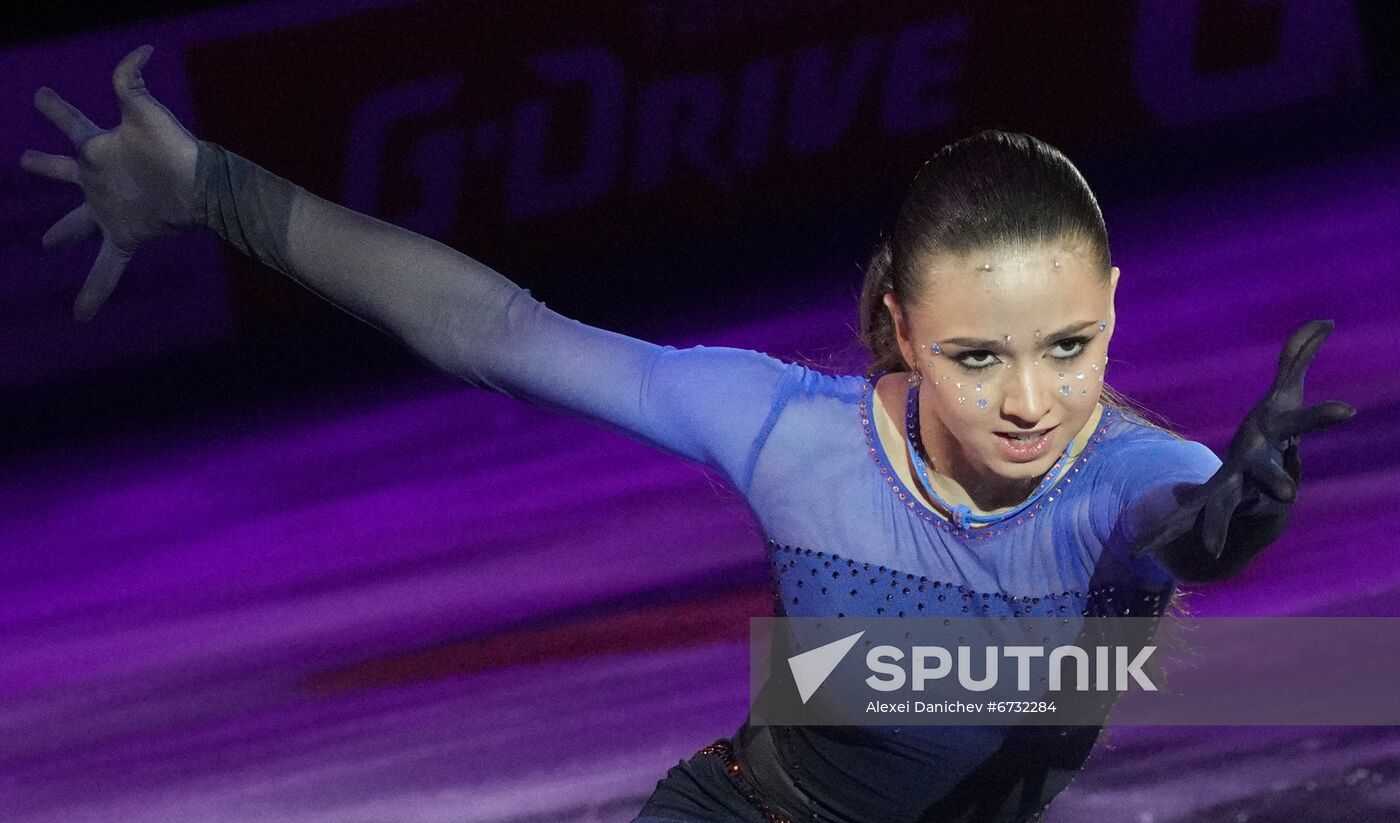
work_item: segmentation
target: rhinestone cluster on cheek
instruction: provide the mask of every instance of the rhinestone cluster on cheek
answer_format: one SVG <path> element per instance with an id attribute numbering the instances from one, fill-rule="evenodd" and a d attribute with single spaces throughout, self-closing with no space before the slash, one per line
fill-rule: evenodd
<path id="1" fill-rule="evenodd" d="M 1003 525 L 969 528 L 956 526 L 923 504 L 916 494 L 904 489 L 897 477 L 882 458 L 880 448 L 876 440 L 870 412 L 875 384 L 887 371 L 865 378 L 859 405 L 860 418 L 869 454 L 891 491 L 907 509 L 925 521 L 947 531 L 960 534 L 970 539 L 982 541 L 1002 533 L 1015 525 L 1020 525 L 1035 518 L 1037 513 L 1063 493 L 1085 466 L 1108 431 L 1108 425 L 1115 411 L 1105 405 L 1099 427 L 1080 453 L 1067 473 L 1050 489 L 1042 494 L 1046 500 L 1038 501 L 1014 518 L 1008 518 Z M 1054 468 L 1046 474 L 1051 477 L 1059 468 Z"/>

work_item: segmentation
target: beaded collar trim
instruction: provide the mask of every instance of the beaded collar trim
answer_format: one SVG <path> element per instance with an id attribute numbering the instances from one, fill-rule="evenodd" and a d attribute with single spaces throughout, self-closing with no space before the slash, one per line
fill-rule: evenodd
<path id="1" fill-rule="evenodd" d="M 874 387 L 877 381 L 888 372 L 882 372 L 865 377 L 859 407 L 861 422 L 867 444 L 867 450 L 891 492 L 914 514 L 943 530 L 980 541 L 995 536 L 1035 518 L 1037 514 L 1059 497 L 1093 456 L 1108 431 L 1108 426 L 1117 414 L 1112 407 L 1104 406 L 1099 426 L 1063 477 L 1048 491 L 1042 489 L 1039 493 L 1043 498 L 1021 510 L 1015 517 L 1003 520 L 1000 525 L 972 528 L 952 523 L 942 514 L 926 506 L 917 493 L 904 488 L 874 430 L 872 407 Z"/>
<path id="2" fill-rule="evenodd" d="M 938 494 L 931 481 L 928 467 L 923 457 L 924 450 L 918 417 L 920 382 L 914 382 L 910 387 L 907 397 L 905 419 L 907 439 L 917 475 L 927 493 L 937 505 L 950 512 L 952 523 L 961 528 L 967 524 L 984 525 L 999 523 L 1017 515 L 1039 499 L 1058 476 L 1074 446 L 1074 438 L 1071 439 L 1055 462 L 1046 472 L 1036 490 L 1015 507 L 1003 513 L 984 515 L 974 514 L 969 507 L 963 504 L 951 504 Z"/>

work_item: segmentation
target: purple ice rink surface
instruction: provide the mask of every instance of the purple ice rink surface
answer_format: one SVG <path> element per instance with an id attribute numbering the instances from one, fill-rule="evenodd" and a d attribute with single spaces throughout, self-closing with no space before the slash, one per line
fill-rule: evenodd
<path id="1" fill-rule="evenodd" d="M 0 818 L 13 823 L 288 821 L 293 823 L 628 821 L 668 767 L 741 724 L 747 705 L 747 616 L 771 613 L 761 535 L 739 496 L 702 469 L 595 426 L 447 381 L 417 376 L 223 419 L 207 419 L 10 461 L 0 486 L 5 563 L 0 601 Z M 1400 464 L 1396 237 L 1400 237 L 1400 153 L 1358 156 L 1251 181 L 1198 186 L 1108 214 L 1115 261 L 1123 270 L 1109 381 L 1220 452 L 1246 409 L 1268 388 L 1281 342 L 1302 321 L 1331 316 L 1338 326 L 1309 371 L 1308 400 L 1345 399 L 1360 409 L 1354 421 L 1303 441 L 1305 484 L 1288 534 L 1236 580 L 1195 590 L 1197 615 L 1400 615 L 1400 567 L 1394 549 Z M 1050 821 L 1400 821 L 1400 728 L 1118 728 L 1052 808 Z M 822 308 L 666 343 L 746 346 L 792 360 L 848 349 L 854 283 Z"/>

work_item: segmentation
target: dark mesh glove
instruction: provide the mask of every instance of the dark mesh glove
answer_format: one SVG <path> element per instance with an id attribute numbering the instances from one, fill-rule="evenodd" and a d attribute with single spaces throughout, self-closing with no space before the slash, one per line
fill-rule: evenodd
<path id="1" fill-rule="evenodd" d="M 1330 401 L 1303 408 L 1304 373 L 1323 341 L 1335 326 L 1331 320 L 1307 323 L 1291 335 L 1280 356 L 1276 378 L 1268 394 L 1252 408 L 1233 437 L 1221 468 L 1204 484 L 1183 487 L 1176 492 L 1177 508 L 1143 528 L 1132 546 L 1133 557 L 1152 553 L 1167 570 L 1184 580 L 1217 580 L 1234 574 L 1283 531 L 1301 479 L 1299 437 L 1353 417 L 1355 409 L 1344 402 Z"/>
<path id="2" fill-rule="evenodd" d="M 194 227 L 194 186 L 198 141 L 149 93 L 139 72 L 154 49 L 145 45 L 124 57 L 114 71 L 113 85 L 121 107 L 121 122 L 115 129 L 103 130 L 47 86 L 35 94 L 35 106 L 71 140 L 78 156 L 55 155 L 27 150 L 19 163 L 25 170 L 81 187 L 85 201 L 55 223 L 42 237 L 45 248 L 68 246 L 101 230 L 102 245 L 73 309 L 79 320 L 90 319 L 111 294 L 137 247 L 154 238 Z"/>

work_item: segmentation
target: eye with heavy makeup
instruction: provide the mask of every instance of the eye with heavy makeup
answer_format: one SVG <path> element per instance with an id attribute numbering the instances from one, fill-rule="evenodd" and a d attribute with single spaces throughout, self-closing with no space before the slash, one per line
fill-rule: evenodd
<path id="1" fill-rule="evenodd" d="M 972 349 L 960 352 L 944 351 L 940 345 L 939 349 L 944 356 L 950 359 L 964 372 L 973 373 L 982 371 L 1002 362 L 996 353 L 987 349 Z M 1083 354 L 1087 346 L 1094 338 L 1088 335 L 1079 335 L 1059 339 L 1049 346 L 1046 352 L 1052 359 L 1063 362 L 1074 362 Z"/>

